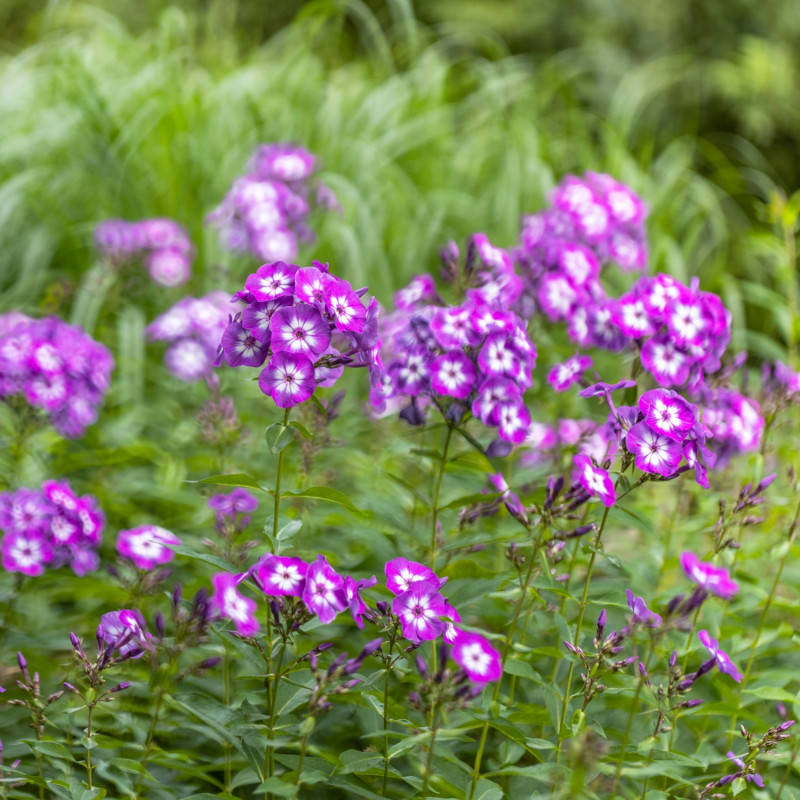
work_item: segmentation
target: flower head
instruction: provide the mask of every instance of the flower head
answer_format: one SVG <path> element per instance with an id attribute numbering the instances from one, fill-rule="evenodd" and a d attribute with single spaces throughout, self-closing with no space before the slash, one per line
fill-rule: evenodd
<path id="1" fill-rule="evenodd" d="M 245 636 L 252 636 L 259 631 L 260 626 L 256 616 L 257 603 L 238 592 L 236 578 L 232 575 L 225 573 L 218 573 L 212 579 L 214 590 L 210 598 L 212 606 L 221 617 L 231 620 L 239 633 Z"/>
<path id="2" fill-rule="evenodd" d="M 472 682 L 481 683 L 499 680 L 502 676 L 502 666 L 500 654 L 485 637 L 472 633 L 460 632 L 456 637 L 451 650 L 451 657 L 466 673 Z"/>
<path id="3" fill-rule="evenodd" d="M 155 567 L 170 562 L 174 557 L 174 552 L 170 546 L 182 544 L 181 540 L 174 534 L 164 528 L 154 525 L 144 525 L 133 529 L 120 531 L 117 540 L 117 551 L 123 556 L 129 559 L 140 569 L 149 570 Z"/>
<path id="4" fill-rule="evenodd" d="M 727 569 L 705 562 L 700 561 L 694 553 L 688 552 L 683 552 L 680 557 L 681 565 L 686 575 L 693 583 L 722 598 L 730 599 L 738 592 L 738 584 L 732 580 Z"/>
<path id="5" fill-rule="evenodd" d="M 446 615 L 447 609 L 446 601 L 439 592 L 437 583 L 423 580 L 413 582 L 410 587 L 395 598 L 392 604 L 392 612 L 400 618 L 403 636 L 413 642 L 435 639 L 445 631 L 446 623 L 440 618 Z"/>
<path id="6" fill-rule="evenodd" d="M 309 399 L 316 388 L 315 376 L 313 364 L 307 356 L 286 351 L 282 351 L 273 355 L 267 366 L 261 373 L 259 379 L 259 386 L 262 392 L 272 398 L 279 408 L 288 408 L 297 405 Z"/>
<path id="7" fill-rule="evenodd" d="M 258 582 L 265 594 L 269 596 L 289 596 L 302 597 L 305 585 L 306 577 L 309 567 L 307 563 L 298 558 L 277 556 L 271 555 L 260 566 L 257 573 Z"/>
<path id="8" fill-rule="evenodd" d="M 395 595 L 405 592 L 416 582 L 426 581 L 436 584 L 439 588 L 447 579 L 440 580 L 432 570 L 422 564 L 408 560 L 402 557 L 398 557 L 385 564 L 385 572 L 387 579 L 387 588 Z"/>
<path id="9" fill-rule="evenodd" d="M 302 599 L 309 611 L 319 617 L 320 621 L 326 624 L 332 621 L 343 610 L 349 606 L 344 591 L 344 579 L 334 571 L 324 556 L 320 554 L 315 561 L 308 567 L 305 586 L 302 593 Z"/>
<path id="10" fill-rule="evenodd" d="M 717 666 L 721 672 L 728 675 L 736 682 L 741 682 L 742 676 L 737 669 L 726 652 L 721 649 L 717 640 L 711 638 L 709 634 L 705 629 L 698 632 L 698 637 L 711 656 L 715 661 Z"/>
<path id="11" fill-rule="evenodd" d="M 594 464 L 588 455 L 578 454 L 573 457 L 573 462 L 576 468 L 579 482 L 591 495 L 599 498 L 605 506 L 609 507 L 615 504 L 616 494 L 614 484 L 606 470 Z"/>

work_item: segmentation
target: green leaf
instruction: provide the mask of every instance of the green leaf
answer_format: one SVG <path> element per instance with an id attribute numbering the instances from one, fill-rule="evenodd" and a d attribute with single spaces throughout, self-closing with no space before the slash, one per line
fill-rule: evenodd
<path id="1" fill-rule="evenodd" d="M 358 509 L 346 495 L 338 490 L 327 487 L 313 487 L 299 492 L 283 492 L 282 498 L 304 498 L 320 500 L 341 505 L 354 515 L 359 516 L 366 516 L 366 512 Z"/>
<path id="2" fill-rule="evenodd" d="M 266 428 L 265 433 L 266 442 L 270 452 L 277 455 L 294 440 L 296 428 L 291 426 L 285 426 L 281 423 L 274 423 Z"/>
<path id="3" fill-rule="evenodd" d="M 123 771 L 142 775 L 152 780 L 156 779 L 148 772 L 143 763 L 132 759 L 116 757 L 104 763 L 105 765 L 118 768 Z"/>
<path id="4" fill-rule="evenodd" d="M 23 740 L 33 750 L 48 757 L 61 759 L 70 761 L 74 760 L 72 754 L 68 748 L 62 744 L 50 741 Z"/>
<path id="5" fill-rule="evenodd" d="M 266 491 L 255 479 L 248 475 L 243 473 L 235 473 L 224 475 L 214 475 L 199 480 L 187 481 L 185 483 L 200 484 L 208 484 L 230 486 L 249 488 Z"/>
<path id="6" fill-rule="evenodd" d="M 364 772 L 374 767 L 383 765 L 384 760 L 381 754 L 374 752 L 365 752 L 354 750 L 346 750 L 340 756 L 343 767 L 338 770 L 339 774 L 344 774 Z"/>
<path id="7" fill-rule="evenodd" d="M 294 428 L 303 436 L 308 439 L 313 439 L 313 434 L 304 426 L 300 423 L 296 421 L 290 421 L 289 425 Z"/>
<path id="8" fill-rule="evenodd" d="M 290 520 L 282 524 L 277 533 L 277 540 L 283 542 L 291 539 L 302 529 L 303 523 L 299 520 Z"/>
<path id="9" fill-rule="evenodd" d="M 778 687 L 767 685 L 745 690 L 745 694 L 751 695 L 758 698 L 771 701 L 795 703 L 798 696 Z"/>
<path id="10" fill-rule="evenodd" d="M 169 544 L 167 546 L 176 553 L 190 559 L 206 563 L 214 566 L 224 571 L 232 574 L 237 572 L 236 568 L 219 556 L 209 553 L 198 552 L 192 548 L 185 545 Z"/>

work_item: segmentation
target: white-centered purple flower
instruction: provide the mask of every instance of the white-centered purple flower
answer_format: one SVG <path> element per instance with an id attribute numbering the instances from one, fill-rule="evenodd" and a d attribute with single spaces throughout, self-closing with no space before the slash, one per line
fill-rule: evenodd
<path id="1" fill-rule="evenodd" d="M 367 579 L 356 580 L 349 576 L 345 577 L 344 591 L 346 600 L 354 620 L 358 628 L 363 630 L 364 626 L 363 618 L 368 609 L 361 595 L 361 590 L 373 587 L 377 584 L 377 579 L 374 575 Z"/>
<path id="2" fill-rule="evenodd" d="M 330 277 L 325 290 L 325 302 L 327 310 L 332 317 L 338 330 L 348 332 L 361 333 L 364 329 L 366 318 L 366 310 L 358 295 L 353 290 L 351 286 L 347 281 L 337 279 Z"/>
<path id="3" fill-rule="evenodd" d="M 97 631 L 98 643 L 104 643 L 106 647 L 112 650 L 116 650 L 121 658 L 140 658 L 146 649 L 151 649 L 150 641 L 152 637 L 146 629 L 145 620 L 139 610 L 122 609 L 102 615 Z"/>
<path id="4" fill-rule="evenodd" d="M 133 529 L 120 531 L 117 539 L 116 548 L 119 553 L 134 563 L 139 569 L 148 570 L 171 561 L 174 557 L 174 552 L 171 548 L 172 545 L 181 545 L 181 540 L 175 534 L 159 526 L 153 525 L 144 525 Z"/>
<path id="5" fill-rule="evenodd" d="M 29 576 L 37 576 L 43 574 L 45 567 L 53 560 L 53 553 L 51 543 L 41 534 L 36 532 L 24 533 L 13 532 L 4 534 L 0 547 L 0 554 L 3 568 L 10 572 L 17 572 Z"/>
<path id="6" fill-rule="evenodd" d="M 719 647 L 718 640 L 711 638 L 709 634 L 705 629 L 698 631 L 698 637 L 711 656 L 715 661 L 718 668 L 721 672 L 728 675 L 736 682 L 741 682 L 742 676 L 726 652 Z"/>
<path id="7" fill-rule="evenodd" d="M 309 399 L 315 390 L 316 386 L 313 363 L 304 355 L 283 351 L 273 355 L 268 364 L 261 373 L 259 379 L 259 386 L 262 392 L 272 398 L 279 408 L 288 408 L 297 405 Z"/>
<path id="8" fill-rule="evenodd" d="M 442 635 L 443 640 L 449 644 L 455 643 L 457 637 L 463 633 L 461 630 L 456 627 L 456 624 L 461 622 L 461 617 L 458 611 L 446 600 L 445 604 L 446 608 L 445 612 L 442 618 L 445 624 L 445 629 Z"/>
<path id="9" fill-rule="evenodd" d="M 294 292 L 295 278 L 297 267 L 280 261 L 266 264 L 259 267 L 256 272 L 249 275 L 245 283 L 245 287 L 253 296 L 256 301 L 264 302 L 284 296 L 292 296 Z"/>
<path id="10" fill-rule="evenodd" d="M 474 633 L 460 632 L 454 641 L 451 652 L 451 657 L 467 674 L 470 680 L 476 683 L 482 684 L 487 682 L 500 680 L 502 676 L 502 663 L 500 654 L 485 637 Z"/>
<path id="11" fill-rule="evenodd" d="M 628 432 L 625 441 L 628 451 L 635 455 L 635 466 L 643 472 L 668 477 L 674 473 L 680 464 L 683 455 L 680 443 L 653 430 L 644 420 L 632 426 Z"/>
<path id="12" fill-rule="evenodd" d="M 271 331 L 271 321 L 275 312 L 291 304 L 292 300 L 288 295 L 263 302 L 254 301 L 242 312 L 241 325 L 248 330 L 255 338 L 266 345 L 270 345 Z"/>
<path id="13" fill-rule="evenodd" d="M 218 615 L 233 622 L 238 632 L 244 636 L 252 636 L 256 634 L 260 627 L 256 614 L 257 603 L 243 595 L 237 589 L 236 577 L 226 573 L 218 573 L 211 578 L 214 590 L 210 598 L 212 606 Z"/>
<path id="14" fill-rule="evenodd" d="M 311 359 L 316 355 L 322 354 L 332 342 L 330 328 L 315 307 L 306 303 L 299 303 L 293 306 L 279 309 L 273 314 L 270 326 L 271 330 L 270 344 L 274 353 L 285 351 L 290 353 L 304 355 Z"/>
<path id="15" fill-rule="evenodd" d="M 441 394 L 461 399 L 468 397 L 474 387 L 476 376 L 475 366 L 471 359 L 459 349 L 445 353 L 434 360 L 431 366 L 431 384 L 434 390 Z"/>
<path id="16" fill-rule="evenodd" d="M 316 561 L 309 565 L 306 575 L 306 581 L 302 596 L 303 601 L 310 612 L 317 615 L 322 623 L 331 623 L 339 613 L 348 607 L 344 589 L 344 578 L 335 572 L 323 555 L 319 554 Z"/>
<path id="17" fill-rule="evenodd" d="M 501 377 L 491 377 L 481 383 L 478 390 L 478 395 L 472 406 L 472 413 L 486 425 L 496 425 L 498 421 L 498 411 L 501 406 L 509 404 L 518 404 L 521 400 L 521 395 L 518 385 L 509 378 Z"/>
<path id="18" fill-rule="evenodd" d="M 309 565 L 301 559 L 293 557 L 284 557 L 271 555 L 267 558 L 260 567 L 257 574 L 258 582 L 265 594 L 269 596 L 302 596 Z"/>
<path id="19" fill-rule="evenodd" d="M 521 402 L 515 403 L 505 403 L 498 406 L 497 411 L 497 418 L 498 430 L 500 438 L 514 444 L 519 444 L 525 440 L 531 421 L 530 415 L 526 406 Z"/>
<path id="20" fill-rule="evenodd" d="M 250 366 L 254 367 L 261 366 L 267 358 L 268 348 L 264 343 L 254 336 L 252 332 L 241 325 L 238 321 L 234 320 L 229 323 L 222 336 L 221 345 L 227 363 L 231 366 Z"/>
<path id="21" fill-rule="evenodd" d="M 298 300 L 314 306 L 320 311 L 325 308 L 327 286 L 331 279 L 327 273 L 316 267 L 299 268 L 295 275 L 295 295 Z"/>
<path id="22" fill-rule="evenodd" d="M 407 286 L 395 293 L 395 305 L 399 310 L 406 310 L 413 309 L 422 302 L 436 299 L 436 287 L 435 282 L 432 276 L 428 274 L 424 274 L 415 277 Z"/>
<path id="23" fill-rule="evenodd" d="M 692 582 L 713 594 L 726 599 L 732 598 L 738 591 L 738 584 L 732 580 L 727 569 L 719 567 L 707 562 L 700 561 L 693 552 L 682 552 L 680 559 L 682 567 L 686 575 Z"/>
<path id="24" fill-rule="evenodd" d="M 435 639 L 445 631 L 446 625 L 442 618 L 447 614 L 447 605 L 445 599 L 438 591 L 438 584 L 430 581 L 416 581 L 404 592 L 396 596 L 392 604 L 392 611 L 400 619 L 403 636 L 413 642 Z"/>
<path id="25" fill-rule="evenodd" d="M 649 610 L 643 598 L 634 595 L 630 589 L 626 589 L 625 593 L 630 611 L 632 612 L 632 624 L 637 626 L 637 624 L 653 628 L 660 627 L 663 621 L 661 616 Z"/>
<path id="26" fill-rule="evenodd" d="M 402 557 L 398 557 L 385 563 L 385 572 L 387 580 L 387 589 L 396 595 L 406 592 L 414 583 L 425 581 L 429 582 L 440 588 L 446 580 L 440 579 L 431 569 L 420 563 L 408 560 Z"/>
<path id="27" fill-rule="evenodd" d="M 482 337 L 479 332 L 475 330 L 473 319 L 474 310 L 470 307 L 443 308 L 437 309 L 431 321 L 431 328 L 436 339 L 440 346 L 446 350 L 468 346 L 475 346 L 480 343 Z"/>
<path id="28" fill-rule="evenodd" d="M 677 442 L 682 442 L 697 422 L 697 407 L 690 403 L 677 393 L 666 389 L 654 389 L 644 393 L 638 400 L 639 407 L 645 416 L 645 420 L 652 430 Z"/>
<path id="29" fill-rule="evenodd" d="M 577 471 L 578 481 L 592 496 L 599 498 L 606 507 L 613 506 L 616 500 L 616 496 L 614 484 L 606 470 L 594 464 L 589 456 L 582 454 L 576 454 L 572 460 Z"/>
<path id="30" fill-rule="evenodd" d="M 564 363 L 554 365 L 554 366 L 548 374 L 547 380 L 556 392 L 563 392 L 567 390 L 572 386 L 580 381 L 585 371 L 591 367 L 593 362 L 591 357 L 578 354 L 567 359 Z"/>
<path id="31" fill-rule="evenodd" d="M 508 335 L 504 333 L 494 333 L 487 337 L 480 351 L 478 358 L 478 364 L 487 376 L 517 378 L 523 369 L 519 353 L 515 349 Z"/>

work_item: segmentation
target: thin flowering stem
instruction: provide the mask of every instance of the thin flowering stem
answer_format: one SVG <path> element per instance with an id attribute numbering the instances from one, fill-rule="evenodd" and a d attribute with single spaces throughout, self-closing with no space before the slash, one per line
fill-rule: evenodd
<path id="1" fill-rule="evenodd" d="M 92 720 L 94 708 L 94 703 L 90 703 L 88 706 L 88 718 L 86 736 L 86 763 L 87 781 L 89 790 L 93 790 L 93 769 L 91 756 L 92 744 Z"/>
<path id="2" fill-rule="evenodd" d="M 392 660 L 392 654 L 398 633 L 398 629 L 395 625 L 389 637 L 389 646 L 388 653 L 384 660 L 385 671 L 383 701 L 383 729 L 384 739 L 383 746 L 384 766 L 382 782 L 381 796 L 385 798 L 387 788 L 389 764 L 389 737 L 388 733 L 389 723 L 388 705 Z"/>
<path id="3" fill-rule="evenodd" d="M 272 742 L 274 735 L 276 718 L 275 714 L 277 706 L 277 698 L 280 679 L 287 642 L 286 637 L 282 635 L 282 640 L 277 661 L 274 670 L 271 670 L 271 684 L 268 690 L 269 702 L 269 739 L 265 754 L 265 778 L 271 777 L 274 767 L 274 747 Z M 271 652 L 272 646 L 271 641 L 268 644 L 268 651 Z M 267 797 L 271 796 L 271 793 L 267 792 Z"/>
<path id="4" fill-rule="evenodd" d="M 501 667 L 505 667 L 506 661 L 510 653 L 514 635 L 534 572 L 534 568 L 546 529 L 544 529 L 541 535 L 535 539 L 531 556 L 523 586 L 516 604 L 514 616 L 505 638 L 501 658 Z M 490 725 L 490 721 L 487 717 L 481 732 L 481 736 L 473 767 L 473 774 L 469 800 L 473 800 L 480 776 L 481 764 Z M 498 700 L 502 681 L 498 680 L 495 684 L 490 707 L 494 707 Z"/>
<path id="5" fill-rule="evenodd" d="M 302 738 L 300 746 L 298 765 L 295 780 L 295 786 L 300 786 L 302 771 L 310 734 L 305 734 Z"/>
<path id="6" fill-rule="evenodd" d="M 800 737 L 797 737 L 796 742 L 791 752 L 774 800 L 779 800 L 788 781 L 793 771 L 800 748 Z"/>
<path id="7" fill-rule="evenodd" d="M 439 465 L 438 472 L 434 486 L 433 497 L 430 555 L 430 568 L 435 572 L 436 568 L 437 546 L 439 514 L 440 509 L 439 506 L 442 482 L 446 467 L 449 448 L 454 427 L 452 423 L 448 421 L 447 431 Z"/>
<path id="8" fill-rule="evenodd" d="M 594 539 L 593 548 L 590 559 L 579 609 L 574 643 L 579 646 L 581 632 L 588 601 L 588 592 L 598 549 L 602 534 L 606 524 L 610 507 L 606 507 L 599 527 Z M 571 686 L 574 673 L 575 662 L 571 659 L 564 692 L 558 735 L 559 742 L 563 740 L 568 710 Z"/>
<path id="9" fill-rule="evenodd" d="M 743 696 L 755 658 L 757 648 L 764 628 L 765 622 L 776 592 L 788 557 L 791 550 L 791 546 L 795 538 L 800 514 L 800 501 L 798 501 L 793 520 L 790 526 L 788 540 L 785 551 L 781 559 L 770 591 L 761 614 L 758 628 L 750 649 L 750 654 L 739 687 L 736 710 L 730 728 L 728 743 L 728 747 L 731 746 L 737 722 Z"/>
<path id="10" fill-rule="evenodd" d="M 435 741 L 437 733 L 438 713 L 438 704 L 435 700 L 431 712 L 431 730 L 429 746 L 424 770 L 423 783 L 421 794 L 422 798 L 426 797 L 430 777 L 432 769 L 432 762 L 435 745 Z"/>
<path id="11" fill-rule="evenodd" d="M 278 456 L 278 460 L 275 491 L 274 497 L 273 516 L 273 543 L 277 540 L 277 536 L 279 525 L 279 516 L 281 496 L 281 482 L 284 454 L 285 448 L 280 451 Z M 284 428 L 288 426 L 291 408 L 286 408 L 284 415 L 283 424 Z"/>

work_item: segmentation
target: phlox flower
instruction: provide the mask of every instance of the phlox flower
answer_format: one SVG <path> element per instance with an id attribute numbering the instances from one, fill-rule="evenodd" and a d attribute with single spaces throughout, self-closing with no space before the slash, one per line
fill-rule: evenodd
<path id="1" fill-rule="evenodd" d="M 439 579 L 431 569 L 417 562 L 410 561 L 402 557 L 398 557 L 389 561 L 385 565 L 386 582 L 387 589 L 396 595 L 406 592 L 415 582 L 426 581 L 434 584 L 439 588 L 445 583 L 447 579 Z"/>
<path id="2" fill-rule="evenodd" d="M 698 637 L 715 661 L 717 666 L 721 672 L 728 675 L 736 682 L 741 682 L 742 676 L 737 669 L 726 652 L 721 649 L 717 640 L 711 638 L 709 634 L 705 629 L 698 632 Z"/>
<path id="3" fill-rule="evenodd" d="M 307 563 L 298 558 L 277 556 L 271 555 L 262 563 L 257 572 L 258 583 L 264 593 L 269 596 L 290 596 L 301 597 L 305 586 L 306 577 L 309 567 Z"/>
<path id="4" fill-rule="evenodd" d="M 299 268 L 295 275 L 295 296 L 300 301 L 312 305 L 319 309 L 325 309 L 326 287 L 330 280 L 329 274 L 316 267 Z"/>
<path id="5" fill-rule="evenodd" d="M 442 618 L 445 624 L 445 629 L 442 635 L 444 641 L 450 644 L 455 643 L 457 637 L 464 633 L 456 627 L 456 624 L 461 622 L 461 617 L 458 611 L 446 600 L 445 604 L 446 608 L 445 612 Z"/>
<path id="6" fill-rule="evenodd" d="M 258 631 L 260 626 L 256 616 L 257 603 L 243 595 L 237 590 L 236 578 L 232 575 L 225 573 L 218 573 L 211 578 L 214 589 L 210 599 L 212 606 L 221 617 L 231 620 L 240 634 L 244 636 L 254 636 Z"/>
<path id="7" fill-rule="evenodd" d="M 302 596 L 303 601 L 310 612 L 317 615 L 322 623 L 328 624 L 343 610 L 348 607 L 344 589 L 344 579 L 334 571 L 324 556 L 320 554 L 308 568 L 306 575 L 306 581 Z"/>
<path id="8" fill-rule="evenodd" d="M 591 357 L 577 354 L 568 359 L 564 363 L 555 365 L 548 374 L 547 380 L 556 392 L 564 392 L 581 379 L 585 370 L 591 367 L 593 362 Z"/>
<path id="9" fill-rule="evenodd" d="M 430 367 L 431 375 L 431 385 L 438 393 L 461 399 L 468 397 L 474 386 L 476 375 L 475 367 L 471 359 L 459 349 L 445 353 L 434 360 Z"/>
<path id="10" fill-rule="evenodd" d="M 316 355 L 323 353 L 329 346 L 331 339 L 330 329 L 314 306 L 304 303 L 299 303 L 293 306 L 281 308 L 273 314 L 270 325 L 271 333 L 270 344 L 274 354 L 283 351 L 294 354 L 306 356 L 311 359 Z"/>
<path id="11" fill-rule="evenodd" d="M 366 310 L 358 296 L 347 281 L 330 278 L 325 290 L 325 300 L 326 308 L 332 316 L 336 327 L 340 331 L 360 333 L 364 330 L 366 318 Z"/>
<path id="12" fill-rule="evenodd" d="M 413 642 L 435 639 L 444 632 L 446 627 L 445 622 L 441 619 L 447 612 L 447 605 L 443 596 L 438 592 L 438 584 L 423 580 L 413 582 L 407 590 L 396 597 L 392 604 L 392 610 L 395 615 L 400 618 L 403 636 Z"/>
<path id="13" fill-rule="evenodd" d="M 157 525 L 144 525 L 133 529 L 120 531 L 117 539 L 116 548 L 119 553 L 134 563 L 139 569 L 148 570 L 171 561 L 174 557 L 174 552 L 169 545 L 181 545 L 181 541 L 176 535 Z"/>
<path id="14" fill-rule="evenodd" d="M 615 504 L 616 496 L 614 484 L 606 470 L 593 464 L 589 456 L 582 454 L 578 454 L 572 459 L 577 472 L 579 482 L 592 496 L 598 497 L 607 508 Z"/>
<path id="15" fill-rule="evenodd" d="M 651 373 L 658 383 L 664 387 L 679 386 L 685 384 L 689 377 L 690 369 L 694 361 L 693 357 L 682 351 L 666 336 L 657 335 L 644 343 L 641 354 L 641 361 L 646 370 Z"/>
<path id="16" fill-rule="evenodd" d="M 520 403 L 504 403 L 497 408 L 497 418 L 498 430 L 500 438 L 511 443 L 518 444 L 525 440 L 531 421 L 530 415 L 525 405 Z"/>
<path id="17" fill-rule="evenodd" d="M 474 683 L 483 683 L 499 680 L 502 676 L 502 664 L 500 654 L 485 637 L 473 633 L 459 632 L 452 646 L 451 657 L 467 674 Z"/>
<path id="18" fill-rule="evenodd" d="M 672 475 L 680 464 L 682 457 L 682 451 L 680 443 L 656 432 L 643 420 L 632 426 L 628 432 L 625 441 L 628 451 L 635 455 L 635 466 L 645 473 L 658 474 L 664 477 Z"/>
<path id="19" fill-rule="evenodd" d="M 291 297 L 284 296 L 263 302 L 254 301 L 242 312 L 241 324 L 244 328 L 248 329 L 253 336 L 265 345 L 269 345 L 271 338 L 271 321 L 275 312 L 291 304 Z"/>
<path id="20" fill-rule="evenodd" d="M 0 545 L 0 554 L 3 568 L 9 572 L 17 572 L 29 576 L 37 576 L 43 573 L 46 565 L 52 561 L 53 557 L 52 547 L 45 537 L 41 534 L 34 532 L 27 534 L 14 532 L 5 534 Z"/>
<path id="21" fill-rule="evenodd" d="M 630 611 L 632 612 L 632 625 L 640 624 L 652 628 L 660 627 L 663 621 L 660 615 L 649 610 L 643 598 L 635 596 L 630 589 L 626 589 L 625 593 Z"/>
<path id="22" fill-rule="evenodd" d="M 363 629 L 364 625 L 363 618 L 368 609 L 361 596 L 360 592 L 364 589 L 371 588 L 377 584 L 377 579 L 374 575 L 367 579 L 356 580 L 349 576 L 345 577 L 344 591 L 346 600 L 354 620 L 359 629 Z"/>
<path id="23" fill-rule="evenodd" d="M 284 296 L 290 296 L 294 293 L 295 274 L 297 270 L 296 266 L 287 264 L 281 261 L 264 264 L 257 269 L 255 273 L 251 273 L 246 280 L 245 285 L 246 290 L 252 294 L 254 299 L 259 302 L 264 302 Z"/>
<path id="24" fill-rule="evenodd" d="M 414 278 L 407 286 L 395 293 L 395 306 L 399 309 L 403 310 L 412 309 L 424 301 L 430 300 L 434 300 L 436 296 L 436 287 L 435 282 L 432 276 L 428 274 L 423 274 Z"/>
<path id="25" fill-rule="evenodd" d="M 723 567 L 717 567 L 709 563 L 700 561 L 694 553 L 688 552 L 682 552 L 680 559 L 682 568 L 690 581 L 712 593 L 725 599 L 731 599 L 738 591 L 738 584 L 732 580 L 728 571 Z"/>
<path id="26" fill-rule="evenodd" d="M 677 393 L 666 389 L 654 389 L 644 393 L 638 400 L 639 408 L 645 416 L 645 421 L 651 429 L 660 435 L 681 443 L 697 421 L 697 407 L 690 403 Z"/>
<path id="27" fill-rule="evenodd" d="M 145 650 L 150 648 L 151 635 L 146 629 L 145 621 L 141 613 L 137 610 L 122 609 L 102 615 L 97 631 L 98 644 L 103 643 L 112 650 L 117 650 L 121 658 L 138 658 L 142 656 Z"/>
<path id="28" fill-rule="evenodd" d="M 760 788 L 764 788 L 765 786 L 762 776 L 757 772 L 749 772 L 744 774 L 744 776 L 747 782 L 751 782 Z M 727 751 L 727 757 L 740 769 L 740 777 L 746 766 L 745 762 L 742 758 L 738 756 L 732 751 Z"/>
<path id="29" fill-rule="evenodd" d="M 224 332 L 220 343 L 227 363 L 231 366 L 246 366 L 257 367 L 263 365 L 268 353 L 268 347 L 256 337 L 238 321 L 234 320 L 229 323 Z"/>
<path id="30" fill-rule="evenodd" d="M 305 355 L 292 353 L 287 351 L 282 351 L 273 355 L 267 366 L 261 373 L 259 379 L 259 387 L 264 394 L 269 395 L 279 408 L 289 408 L 308 400 L 316 387 L 313 363 Z"/>

